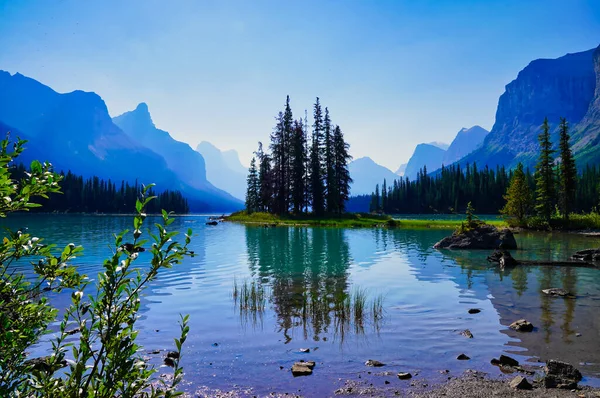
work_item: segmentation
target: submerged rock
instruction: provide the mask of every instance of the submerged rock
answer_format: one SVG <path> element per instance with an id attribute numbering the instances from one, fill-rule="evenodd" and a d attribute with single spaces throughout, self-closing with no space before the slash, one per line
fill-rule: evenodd
<path id="1" fill-rule="evenodd" d="M 397 374 L 397 375 L 399 379 L 404 380 L 410 379 L 412 378 L 412 374 L 407 372 L 401 372 Z"/>
<path id="2" fill-rule="evenodd" d="M 379 361 L 370 359 L 365 362 L 366 367 L 367 366 L 376 367 L 381 367 L 386 366 L 384 365 L 386 364 Z"/>
<path id="3" fill-rule="evenodd" d="M 315 362 L 314 361 L 310 361 L 304 362 L 305 361 L 301 361 L 294 363 L 291 369 L 293 376 L 304 376 L 311 375 L 315 366 Z"/>
<path id="4" fill-rule="evenodd" d="M 461 353 L 461 354 L 457 356 L 457 360 L 470 360 L 470 357 L 469 357 L 463 353 Z"/>
<path id="5" fill-rule="evenodd" d="M 529 332 L 533 331 L 533 325 L 528 321 L 524 319 L 520 319 L 512 323 L 509 327 L 517 331 L 524 332 Z"/>
<path id="6" fill-rule="evenodd" d="M 468 338 L 472 338 L 474 337 L 470 330 L 468 329 L 461 331 L 461 335 L 466 337 Z"/>
<path id="7" fill-rule="evenodd" d="M 542 292 L 547 295 L 554 296 L 565 297 L 570 298 L 574 298 L 574 296 L 566 290 L 561 288 L 550 288 L 548 289 L 543 289 Z"/>
<path id="8" fill-rule="evenodd" d="M 499 359 L 495 358 L 491 360 L 491 364 L 493 365 L 500 366 L 508 366 L 515 367 L 519 366 L 519 362 L 516 360 L 510 357 L 505 355 L 501 355 Z"/>
<path id="9" fill-rule="evenodd" d="M 468 313 L 471 314 L 477 314 L 481 312 L 481 310 L 477 308 L 472 308 L 468 310 Z"/>
<path id="10" fill-rule="evenodd" d="M 544 369 L 546 373 L 544 380 L 544 384 L 546 388 L 577 389 L 577 384 L 582 378 L 581 373 L 572 365 L 565 362 L 554 360 L 548 360 Z"/>
<path id="11" fill-rule="evenodd" d="M 451 249 L 517 249 L 517 244 L 513 234 L 509 229 L 499 229 L 493 226 L 486 224 L 481 224 L 464 233 L 456 233 L 451 236 L 445 238 L 435 244 L 433 248 L 440 249 L 444 248 Z"/>
<path id="12" fill-rule="evenodd" d="M 300 348 L 299 351 L 301 353 L 310 353 L 310 348 Z"/>
<path id="13" fill-rule="evenodd" d="M 211 221 L 210 221 L 205 224 L 207 225 L 214 226 L 218 225 L 218 221 L 213 221 L 215 220 Z"/>
<path id="14" fill-rule="evenodd" d="M 509 383 L 510 387 L 516 389 L 525 390 L 529 390 L 533 388 L 533 387 L 524 376 L 517 376 Z"/>

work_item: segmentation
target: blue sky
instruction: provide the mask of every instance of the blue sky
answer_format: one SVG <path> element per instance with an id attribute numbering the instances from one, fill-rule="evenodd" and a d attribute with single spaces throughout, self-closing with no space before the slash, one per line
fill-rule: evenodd
<path id="1" fill-rule="evenodd" d="M 267 141 L 277 113 L 282 107 L 289 93 L 296 117 L 311 109 L 317 95 L 330 110 L 334 122 L 342 126 L 354 157 L 368 156 L 394 170 L 408 159 L 417 143 L 433 141 L 450 142 L 459 129 L 477 124 L 492 129 L 497 102 L 505 87 L 533 58 L 551 58 L 596 47 L 600 44 L 600 0 L 533 1 L 370 1 L 366 0 L 320 1 L 202 1 L 105 0 L 90 1 L 0 0 L 0 68 L 30 76 L 62 93 L 78 89 L 100 93 L 113 116 L 134 108 L 140 102 L 147 102 L 156 125 L 194 147 L 204 139 L 223 149 L 235 148 L 247 165 L 258 140 Z"/>

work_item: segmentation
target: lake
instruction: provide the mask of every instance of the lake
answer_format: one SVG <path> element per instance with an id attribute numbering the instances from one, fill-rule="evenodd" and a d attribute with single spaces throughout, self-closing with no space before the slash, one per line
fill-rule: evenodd
<path id="1" fill-rule="evenodd" d="M 269 228 L 226 223 L 207 227 L 207 216 L 178 216 L 170 229 L 184 231 L 191 227 L 195 235 L 189 248 L 197 254 L 171 269 L 162 271 L 146 291 L 142 303 L 139 341 L 146 350 L 170 350 L 179 332 L 179 314 L 190 314 L 190 334 L 184 347 L 185 389 L 194 392 L 199 386 L 227 390 L 237 389 L 260 395 L 276 392 L 297 392 L 310 396 L 330 395 L 346 381 L 365 377 L 381 388 L 388 379 L 392 388 L 404 388 L 410 384 L 395 377 L 397 371 L 410 372 L 432 381 L 447 379 L 440 371 L 448 369 L 454 377 L 471 368 L 499 375 L 500 370 L 489 362 L 503 353 L 535 366 L 552 357 L 575 364 L 585 376 L 583 384 L 600 386 L 600 270 L 580 268 L 525 267 L 502 271 L 486 261 L 487 252 L 453 252 L 433 250 L 432 245 L 450 232 L 437 230 L 308 228 L 279 227 Z M 12 228 L 27 227 L 30 234 L 64 245 L 71 242 L 85 246 L 85 255 L 76 261 L 80 271 L 94 278 L 111 252 L 112 234 L 131 227 L 131 216 L 31 215 L 25 214 L 2 219 L 2 224 Z M 598 239 L 572 234 L 550 233 L 520 233 L 515 236 L 521 249 L 512 253 L 516 259 L 564 260 L 576 250 L 598 246 Z M 301 359 L 317 361 L 313 376 L 294 378 L 290 372 L 292 363 Z M 254 307 L 243 300 L 242 285 L 264 291 L 264 302 Z M 535 327 L 534 333 L 518 333 L 507 328 L 511 321 L 526 317 Z M 546 297 L 540 290 L 552 287 L 563 287 L 578 297 L 574 299 Z M 51 297 L 54 304 L 62 308 L 70 302 L 69 292 Z M 364 363 L 370 358 L 386 363 L 384 368 L 367 368 Z M 30 351 L 32 356 L 44 355 L 48 344 L 43 342 Z M 364 310 L 354 310 L 355 296 L 363 295 Z M 149 355 L 150 362 L 161 366 L 163 355 Z M 472 359 L 460 362 L 455 358 L 463 352 Z M 482 310 L 477 314 L 468 314 L 470 307 Z M 461 335 L 468 328 L 475 338 Z M 148 261 L 148 253 L 141 254 L 140 261 Z M 159 373 L 169 373 L 171 368 L 161 368 Z M 389 371 L 390 376 L 372 374 Z M 27 273 L 29 266 L 19 266 Z"/>

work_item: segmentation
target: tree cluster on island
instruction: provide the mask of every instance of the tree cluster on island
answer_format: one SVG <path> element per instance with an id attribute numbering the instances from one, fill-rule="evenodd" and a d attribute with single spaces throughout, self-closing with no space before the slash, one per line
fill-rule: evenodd
<path id="1" fill-rule="evenodd" d="M 306 214 L 311 210 L 315 216 L 320 217 L 326 214 L 343 214 L 349 196 L 351 179 L 347 165 L 351 159 L 348 145 L 339 126 L 333 124 L 327 107 L 323 110 L 318 96 L 313 108 L 313 120 L 312 133 L 309 137 L 307 115 L 302 119 L 294 119 L 288 95 L 284 111 L 278 113 L 277 121 L 270 138 L 270 153 L 264 150 L 261 142 L 251 161 L 247 182 L 246 209 L 247 213 L 264 212 L 280 215 L 295 215 Z"/>

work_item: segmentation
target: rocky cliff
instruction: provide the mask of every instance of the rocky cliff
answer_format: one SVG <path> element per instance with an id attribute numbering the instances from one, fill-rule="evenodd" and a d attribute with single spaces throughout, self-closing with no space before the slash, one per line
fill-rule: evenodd
<path id="1" fill-rule="evenodd" d="M 556 142 L 557 126 L 561 117 L 565 117 L 574 128 L 586 117 L 596 90 L 596 73 L 594 69 L 594 49 L 572 54 L 555 59 L 539 59 L 532 62 L 519 73 L 516 79 L 509 83 L 499 100 L 494 126 L 484 141 L 482 147 L 461 160 L 461 164 L 477 162 L 480 166 L 486 164 L 492 167 L 498 164 L 503 164 L 513 168 L 520 160 L 527 166 L 533 167 L 538 151 L 537 137 L 545 117 L 548 117 L 552 130 L 552 140 Z M 573 141 L 576 145 L 582 145 L 577 142 L 583 139 L 583 134 L 578 134 Z"/>

